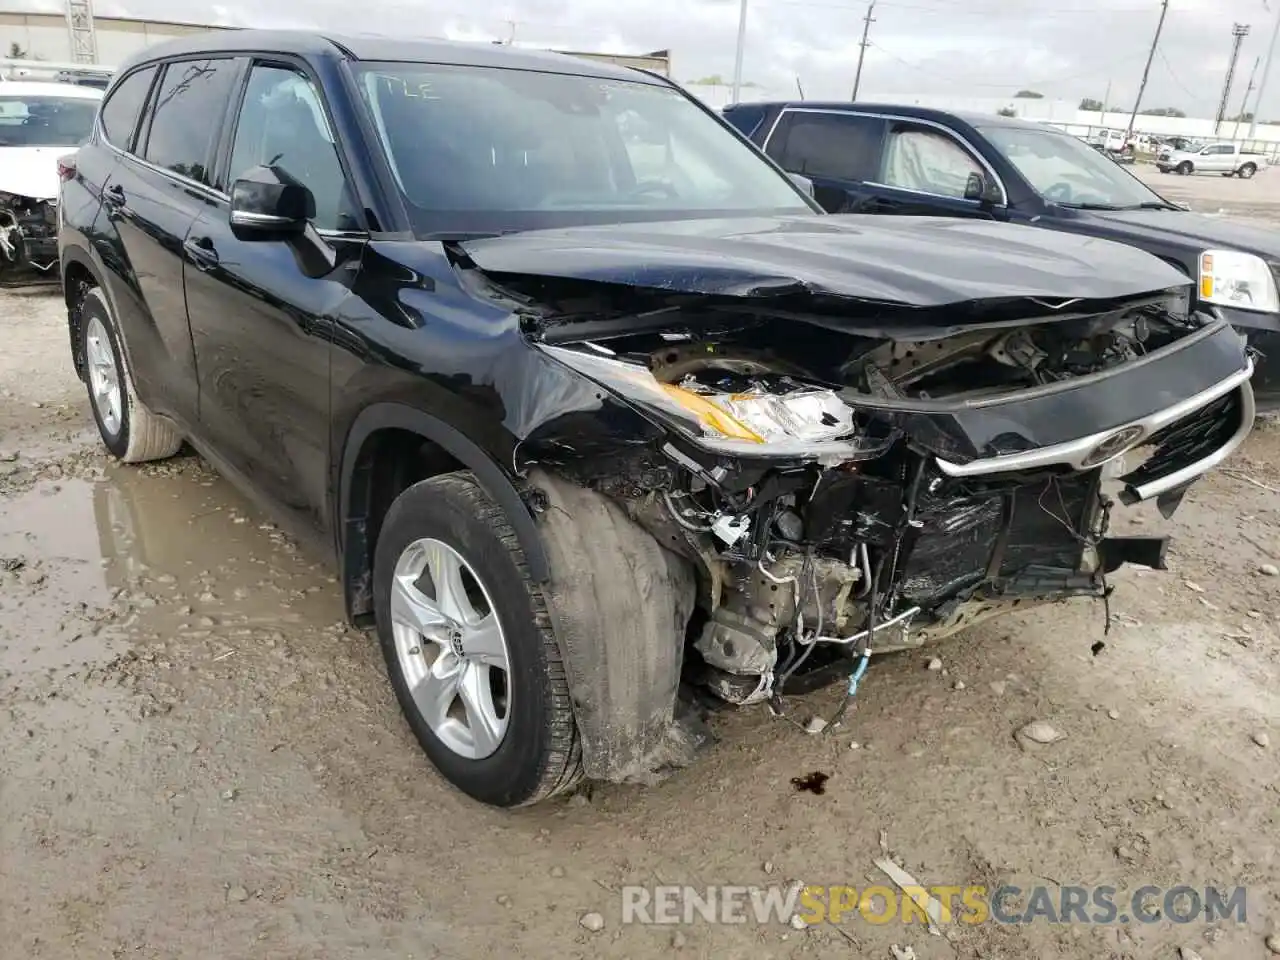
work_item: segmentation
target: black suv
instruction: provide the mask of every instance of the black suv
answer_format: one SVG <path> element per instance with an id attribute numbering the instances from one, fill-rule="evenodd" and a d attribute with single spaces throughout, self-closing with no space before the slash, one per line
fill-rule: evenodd
<path id="1" fill-rule="evenodd" d="M 1195 279 L 1193 306 L 1231 321 L 1265 360 L 1259 363 L 1253 384 L 1261 407 L 1280 408 L 1280 231 L 1192 212 L 1166 199 L 1080 139 L 1045 124 L 991 115 L 964 114 L 913 106 L 799 101 L 731 105 L 724 116 L 787 170 L 813 181 L 817 198 L 828 212 L 985 218 L 1125 242 L 1152 253 Z"/>
<path id="2" fill-rule="evenodd" d="M 852 696 L 873 652 L 910 648 L 988 616 L 1039 602 L 1106 595 L 1106 574 L 1125 562 L 1161 565 L 1164 539 L 1106 537 L 1108 474 L 1122 503 L 1156 498 L 1170 512 L 1190 484 L 1239 445 L 1252 424 L 1251 360 L 1228 324 L 1189 309 L 1186 277 L 1133 247 L 974 221 L 829 216 L 724 121 L 664 79 L 625 68 L 503 48 L 243 31 L 202 36 L 151 48 L 118 70 L 90 139 L 64 168 L 59 239 L 72 354 L 107 450 L 127 463 L 173 455 L 185 440 L 292 530 L 336 561 L 351 621 L 377 630 L 395 692 L 422 747 L 450 782 L 492 805 L 528 804 L 588 777 L 645 781 L 686 763 L 710 741 L 708 706 L 768 701 L 785 713 L 784 694 L 843 678 Z"/>

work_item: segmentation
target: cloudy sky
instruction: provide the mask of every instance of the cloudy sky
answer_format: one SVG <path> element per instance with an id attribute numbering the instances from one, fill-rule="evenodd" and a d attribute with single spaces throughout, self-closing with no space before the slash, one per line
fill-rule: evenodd
<path id="1" fill-rule="evenodd" d="M 1021 86 L 1064 99 L 1102 98 L 1110 80 L 1112 105 L 1131 106 L 1159 14 L 1160 0 L 877 0 L 863 78 L 862 94 L 958 94 L 1008 98 Z M 732 78 L 739 0 L 331 0 L 222 0 L 212 8 L 192 0 L 94 0 L 98 14 L 257 26 L 311 26 L 345 31 L 506 40 L 546 47 L 634 52 L 671 48 L 676 79 L 686 83 L 717 75 Z M 854 73 L 866 0 L 750 0 L 744 79 L 755 85 L 751 95 L 794 96 L 798 76 L 808 98 L 848 98 Z M 1236 112 L 1256 56 L 1265 56 L 1280 6 L 1280 0 L 1171 0 L 1143 106 L 1176 106 L 1195 116 L 1211 116 L 1216 109 L 1230 53 L 1232 22 L 1252 25 L 1242 49 L 1230 112 Z M 1259 115 L 1280 120 L 1280 62 L 1276 63 Z M 11 0 L 0 7 L 62 10 L 61 0 Z"/>

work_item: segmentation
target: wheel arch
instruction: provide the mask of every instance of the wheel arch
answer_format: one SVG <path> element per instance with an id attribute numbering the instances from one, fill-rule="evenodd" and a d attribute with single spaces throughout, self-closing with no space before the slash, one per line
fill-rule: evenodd
<path id="1" fill-rule="evenodd" d="M 378 438 L 392 435 L 411 435 L 435 449 L 430 476 L 456 469 L 468 469 L 503 510 L 516 533 L 533 579 L 542 584 L 551 578 L 546 549 L 532 515 L 510 475 L 485 450 L 452 425 L 416 407 L 396 402 L 378 402 L 365 407 L 352 422 L 342 447 L 336 506 L 337 551 L 347 617 L 353 624 L 367 623 L 372 615 L 372 563 L 378 530 L 369 528 L 371 519 L 380 523 L 381 517 L 370 515 L 376 507 L 375 467 Z"/>
<path id="2" fill-rule="evenodd" d="M 84 359 L 81 347 L 79 304 L 85 287 L 96 287 L 103 290 L 110 308 L 110 295 L 103 283 L 100 268 L 88 251 L 78 246 L 68 246 L 63 249 L 61 260 L 61 276 L 63 299 L 67 309 L 68 327 L 71 351 L 75 371 L 80 380 L 84 379 Z"/>

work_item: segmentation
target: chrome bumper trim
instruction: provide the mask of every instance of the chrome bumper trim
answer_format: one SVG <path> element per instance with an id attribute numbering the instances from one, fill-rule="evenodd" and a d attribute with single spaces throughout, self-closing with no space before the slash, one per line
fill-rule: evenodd
<path id="1" fill-rule="evenodd" d="M 1219 465 L 1236 450 L 1240 447 L 1252 429 L 1256 415 L 1256 405 L 1251 385 L 1247 382 L 1240 385 L 1241 401 L 1240 407 L 1241 423 L 1237 430 L 1225 444 L 1202 459 L 1169 474 L 1138 487 L 1126 486 L 1125 491 L 1137 501 L 1146 500 L 1175 489 L 1195 479 Z"/>
<path id="2" fill-rule="evenodd" d="M 1021 453 L 974 460 L 967 463 L 957 463 L 939 458 L 936 463 L 943 474 L 959 478 L 1025 470 L 1056 465 L 1067 465 L 1077 470 L 1095 469 L 1147 441 L 1150 435 L 1183 418 L 1244 384 L 1248 392 L 1248 405 L 1253 406 L 1252 392 L 1246 385 L 1254 371 L 1253 358 L 1247 358 L 1245 367 L 1211 387 L 1174 405 L 1137 420 L 1110 429 L 1073 440 Z M 1108 439 L 1138 427 L 1132 438 L 1096 462 L 1084 462 Z"/>

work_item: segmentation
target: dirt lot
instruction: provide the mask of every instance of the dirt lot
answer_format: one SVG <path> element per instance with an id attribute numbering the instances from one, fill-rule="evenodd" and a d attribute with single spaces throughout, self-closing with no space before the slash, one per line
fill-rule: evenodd
<path id="1" fill-rule="evenodd" d="M 654 788 L 604 787 L 536 810 L 507 815 L 476 807 L 434 776 L 396 711 L 374 642 L 344 627 L 331 573 L 300 552 L 194 456 L 137 469 L 112 467 L 97 448 L 83 391 L 70 370 L 62 308 L 55 295 L 0 295 L 0 932 L 3 957 L 305 960 L 513 956 L 536 958 L 892 958 L 1046 958 L 1265 958 L 1264 938 L 1280 929 L 1280 696 L 1280 579 L 1261 571 L 1280 555 L 1280 427 L 1264 422 L 1229 467 L 1197 487 L 1172 522 L 1144 509 L 1140 528 L 1174 532 L 1173 570 L 1122 575 L 1112 602 L 1117 622 L 1098 657 L 1089 648 L 1103 633 L 1103 609 L 1087 603 L 1027 614 L 964 635 L 923 654 L 874 663 L 844 724 L 814 737 L 755 708 L 716 719 L 720 742 L 704 763 Z M 1057 924 L 949 926 L 942 936 L 898 924 L 753 925 L 621 926 L 621 886 L 629 884 L 865 884 L 884 881 L 873 866 L 883 843 L 924 884 L 1172 886 L 1248 886 L 1247 922 Z M 1280 214 L 1280 171 L 1250 181 L 1158 178 L 1171 197 L 1200 193 L 1204 208 Z M 1064 738 L 1044 747 L 1017 742 L 1013 732 L 1034 719 L 1049 722 Z M 831 775 L 824 794 L 797 792 L 790 781 L 816 770 Z M 800 717 L 834 708 L 830 691 L 793 704 Z M 604 918 L 597 932 L 579 923 L 590 911 Z"/>

